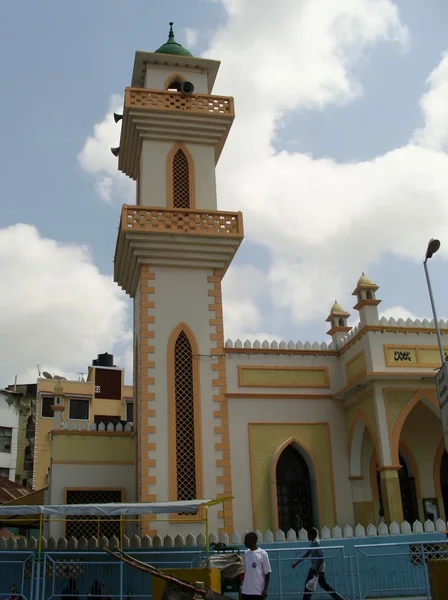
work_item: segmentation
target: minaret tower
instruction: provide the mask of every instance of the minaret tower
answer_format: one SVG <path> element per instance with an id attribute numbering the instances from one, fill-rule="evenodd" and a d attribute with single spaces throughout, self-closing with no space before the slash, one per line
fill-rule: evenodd
<path id="1" fill-rule="evenodd" d="M 228 497 L 232 493 L 225 368 L 221 281 L 243 238 L 242 214 L 217 211 L 215 168 L 234 118 L 233 98 L 211 95 L 220 62 L 195 57 L 175 41 L 171 23 L 168 41 L 153 53 L 137 51 L 135 58 L 131 87 L 126 88 L 122 124 L 120 147 L 112 150 L 118 157 L 118 169 L 136 181 L 137 191 L 136 205 L 123 205 L 116 249 L 114 272 L 115 281 L 134 299 L 134 390 L 136 442 L 136 499 L 143 502 Z M 202 532 L 201 515 L 168 515 L 169 522 L 153 520 L 142 525 L 142 534 Z M 222 525 L 217 509 L 210 512 L 210 526 L 214 532 Z M 233 529 L 232 504 L 230 500 L 226 505 L 226 531 Z"/>

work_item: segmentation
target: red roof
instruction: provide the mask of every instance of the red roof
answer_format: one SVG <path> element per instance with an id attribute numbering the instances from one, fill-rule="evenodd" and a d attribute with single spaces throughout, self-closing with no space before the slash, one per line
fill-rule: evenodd
<path id="1" fill-rule="evenodd" d="M 3 504 L 12 500 L 22 497 L 26 496 L 31 493 L 30 489 L 22 485 L 8 479 L 0 476 L 0 504 Z"/>

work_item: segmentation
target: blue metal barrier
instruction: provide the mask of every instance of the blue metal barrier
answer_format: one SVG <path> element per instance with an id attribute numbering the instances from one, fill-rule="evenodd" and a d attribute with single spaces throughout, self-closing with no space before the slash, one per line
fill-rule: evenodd
<path id="1" fill-rule="evenodd" d="M 392 597 L 420 597 L 431 598 L 427 562 L 431 558 L 439 558 L 448 559 L 448 544 L 444 542 L 414 542 L 410 543 L 398 543 L 355 546 L 355 571 L 357 582 L 357 599 Z"/>
<path id="2" fill-rule="evenodd" d="M 98 552 L 49 552 L 45 553 L 43 564 L 43 572 L 40 597 L 35 600 L 46 600 L 61 599 L 73 597 L 85 598 L 88 594 L 95 595 L 93 588 L 96 580 L 104 585 L 107 591 L 98 595 L 105 597 L 125 599 L 136 598 L 149 598 L 152 594 L 152 578 L 142 572 L 111 558 L 108 554 Z M 198 565 L 201 553 L 197 551 L 173 551 L 163 550 L 128 552 L 144 563 L 150 564 L 158 568 L 191 568 Z M 71 578 L 74 582 L 72 589 L 68 586 Z"/>
<path id="3" fill-rule="evenodd" d="M 310 549 L 309 545 L 303 547 L 291 548 L 267 549 L 272 569 L 272 573 L 269 588 L 269 600 L 279 600 L 290 597 L 302 598 L 304 594 L 305 583 L 307 574 L 311 566 L 311 557 L 307 558 L 297 567 L 293 571 L 292 564 Z M 328 584 L 347 600 L 355 600 L 350 569 L 350 562 L 345 555 L 344 546 L 328 546 L 322 547 L 325 561 L 325 574 Z M 328 597 L 327 592 L 318 587 L 312 597 L 319 598 Z"/>
<path id="4" fill-rule="evenodd" d="M 95 580 L 101 581 L 108 590 L 100 593 L 104 598 L 108 597 L 112 600 L 139 600 L 152 598 L 152 577 L 118 561 L 101 551 L 55 551 L 46 550 L 39 554 L 28 551 L 0 551 L 0 600 L 7 600 L 14 595 L 9 589 L 14 584 L 17 588 L 16 600 L 67 600 L 76 596 L 82 600 L 92 593 Z M 448 542 L 442 541 L 421 542 L 417 537 L 408 542 L 359 544 L 351 547 L 322 545 L 326 567 L 326 578 L 331 587 L 346 600 L 361 600 L 387 598 L 419 597 L 430 598 L 429 579 L 427 561 L 432 558 L 443 558 L 448 560 Z M 309 550 L 309 545 L 292 547 L 266 547 L 271 563 L 272 571 L 268 600 L 288 600 L 292 597 L 303 598 L 305 582 L 311 559 L 307 558 L 295 570 L 291 564 Z M 127 551 L 142 562 L 161 568 L 187 568 L 204 566 L 206 555 L 204 550 L 187 548 L 157 549 L 153 548 Z M 319 588 L 312 596 L 318 600 L 328 598 L 326 592 Z M 69 582 L 72 578 L 74 587 L 70 588 Z"/>
<path id="5" fill-rule="evenodd" d="M 35 569 L 34 554 L 29 551 L 14 551 L 10 552 L 0 552 L 0 600 L 7 599 L 14 595 L 10 588 L 15 585 L 18 594 L 22 596 L 23 600 L 34 600 Z"/>

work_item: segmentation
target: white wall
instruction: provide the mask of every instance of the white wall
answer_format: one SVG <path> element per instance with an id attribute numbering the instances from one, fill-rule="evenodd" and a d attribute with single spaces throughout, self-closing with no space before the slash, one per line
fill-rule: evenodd
<path id="1" fill-rule="evenodd" d="M 222 486 L 216 483 L 217 470 L 215 460 L 220 457 L 214 446 L 220 439 L 214 432 L 214 427 L 221 423 L 213 417 L 213 396 L 214 392 L 212 381 L 215 377 L 212 367 L 215 361 L 210 357 L 211 348 L 209 319 L 213 316 L 209 311 L 209 305 L 213 299 L 207 295 L 211 285 L 206 278 L 213 274 L 212 270 L 154 267 L 155 304 L 157 311 L 154 327 L 155 363 L 155 390 L 157 464 L 155 471 L 157 482 L 153 487 L 159 501 L 169 499 L 168 387 L 167 382 L 167 347 L 169 338 L 174 328 L 181 322 L 186 323 L 193 333 L 199 346 L 200 389 L 201 397 L 202 438 L 204 498 L 215 498 L 219 492 L 223 491 Z M 203 531 L 203 525 L 177 523 L 171 528 L 182 533 Z M 211 528 L 217 529 L 217 509 L 210 509 Z M 157 528 L 160 535 L 167 530 L 168 523 L 158 523 Z"/>
<path id="2" fill-rule="evenodd" d="M 146 70 L 145 85 L 146 88 L 157 90 L 164 90 L 166 80 L 172 75 L 182 75 L 186 81 L 193 83 L 194 87 L 194 92 L 198 94 L 208 94 L 207 79 L 207 74 L 197 69 L 192 69 L 172 67 L 163 66 L 158 68 L 154 65 L 148 65 Z"/>
<path id="3" fill-rule="evenodd" d="M 175 142 L 168 141 L 143 140 L 140 159 L 139 196 L 139 205 L 146 206 L 167 207 L 167 157 Z M 194 181 L 196 205 L 196 209 L 217 210 L 215 167 L 215 151 L 212 145 L 184 143 L 185 147 L 188 151 L 194 163 Z"/>
<path id="4" fill-rule="evenodd" d="M 0 452 L 0 469 L 9 469 L 9 478 L 11 481 L 15 481 L 16 468 L 18 444 L 19 413 L 13 405 L 9 406 L 6 399 L 8 396 L 0 391 L 0 426 L 10 428 L 12 429 L 11 445 L 11 452 Z"/>
<path id="5" fill-rule="evenodd" d="M 91 465 L 53 464 L 51 471 L 51 480 L 49 504 L 65 504 L 65 490 L 80 488 L 84 489 L 117 488 L 123 488 L 125 492 L 125 502 L 135 502 L 135 467 L 132 465 Z M 50 522 L 48 535 L 58 538 L 64 535 L 64 521 L 56 521 Z"/>
<path id="6" fill-rule="evenodd" d="M 353 510 L 351 484 L 349 478 L 349 467 L 346 430 L 342 406 L 332 400 L 307 400 L 257 399 L 231 398 L 229 402 L 229 420 L 232 467 L 232 484 L 233 488 L 235 529 L 240 532 L 250 527 L 253 521 L 252 508 L 248 428 L 250 422 L 264 422 L 268 423 L 285 422 L 328 422 L 330 427 L 330 435 L 333 458 L 333 470 L 338 524 L 353 523 Z M 321 522 L 321 526 L 327 525 Z"/>

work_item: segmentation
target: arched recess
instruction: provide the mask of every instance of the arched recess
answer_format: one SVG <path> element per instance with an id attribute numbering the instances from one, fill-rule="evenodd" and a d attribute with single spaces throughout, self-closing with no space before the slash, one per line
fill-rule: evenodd
<path id="1" fill-rule="evenodd" d="M 203 497 L 202 444 L 200 392 L 199 349 L 195 336 L 186 323 L 181 322 L 173 330 L 168 341 L 167 352 L 168 418 L 169 466 L 170 501 L 183 500 L 189 500 Z"/>
<path id="2" fill-rule="evenodd" d="M 350 431 L 349 440 L 350 472 L 350 476 L 356 478 L 362 476 L 362 447 L 366 429 L 370 435 L 376 452 L 377 452 L 377 448 L 376 437 L 373 433 L 372 428 L 367 419 L 367 418 L 361 411 L 357 410 L 353 419 Z"/>
<path id="3" fill-rule="evenodd" d="M 313 526 L 319 528 L 321 511 L 320 500 L 321 495 L 320 488 L 321 484 L 318 474 L 315 461 L 309 449 L 305 447 L 303 443 L 293 437 L 283 443 L 276 451 L 271 464 L 271 486 L 272 520 L 275 532 L 280 528 L 280 524 L 288 530 L 293 529 L 297 531 L 302 527 L 306 529 Z"/>
<path id="4" fill-rule="evenodd" d="M 183 84 L 186 80 L 186 79 L 183 75 L 179 73 L 175 73 L 167 77 L 167 78 L 164 83 L 164 89 L 167 90 L 173 89 L 169 86 L 172 86 L 177 83 Z M 179 91 L 181 90 L 177 90 L 175 91 Z"/>
<path id="5" fill-rule="evenodd" d="M 167 155 L 167 171 L 166 175 L 167 187 L 167 207 L 173 209 L 188 209 L 192 210 L 196 208 L 195 189 L 195 172 L 194 161 L 186 146 L 180 143 L 175 143 Z"/>
<path id="6" fill-rule="evenodd" d="M 402 445 L 399 452 L 398 463 L 401 467 L 398 471 L 402 507 L 404 520 L 408 521 L 411 525 L 421 517 L 419 504 L 418 500 L 420 496 L 416 464 L 412 455 L 409 451 L 406 446 Z M 384 516 L 384 509 L 381 485 L 381 479 L 376 452 L 374 451 L 372 455 L 371 464 L 371 477 L 372 495 L 377 505 L 379 514 Z"/>
<path id="7" fill-rule="evenodd" d="M 440 419 L 439 406 L 437 399 L 426 391 L 420 391 L 415 394 L 402 410 L 395 424 L 391 438 L 391 443 L 392 461 L 395 465 L 399 465 L 399 450 L 400 438 L 405 421 L 412 410 L 420 401 L 435 414 Z"/>
<path id="8" fill-rule="evenodd" d="M 434 463 L 434 484 L 438 506 L 439 516 L 446 521 L 448 513 L 448 454 L 445 449 L 445 442 L 443 438 L 438 447 Z"/>

